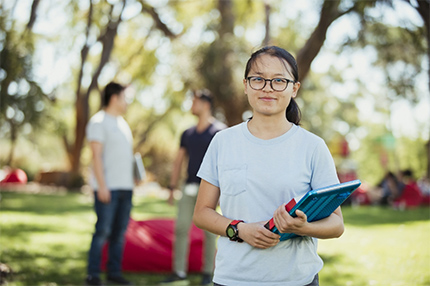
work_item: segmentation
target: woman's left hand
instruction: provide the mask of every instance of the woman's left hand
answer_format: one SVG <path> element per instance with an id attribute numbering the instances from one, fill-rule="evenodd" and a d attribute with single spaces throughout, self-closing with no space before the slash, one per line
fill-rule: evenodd
<path id="1" fill-rule="evenodd" d="M 294 233 L 299 235 L 303 235 L 303 230 L 308 223 L 306 214 L 300 210 L 296 210 L 297 217 L 293 217 L 287 212 L 285 208 L 285 204 L 278 207 L 273 216 L 274 222 L 278 230 L 282 233 Z"/>

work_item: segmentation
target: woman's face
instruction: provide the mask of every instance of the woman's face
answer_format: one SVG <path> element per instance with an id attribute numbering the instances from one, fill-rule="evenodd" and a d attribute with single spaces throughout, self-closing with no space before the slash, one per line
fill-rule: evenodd
<path id="1" fill-rule="evenodd" d="M 250 87 L 248 80 L 244 79 L 244 89 L 246 95 L 247 93 L 249 103 L 253 109 L 255 117 L 257 115 L 270 116 L 281 116 L 285 119 L 285 112 L 292 98 L 295 98 L 300 87 L 300 83 L 298 82 L 294 84 L 290 82 L 285 90 L 281 91 L 276 91 L 272 89 L 269 81 L 266 81 L 266 84 L 264 88 L 260 90 L 256 90 Z M 286 68 L 290 69 L 289 65 L 286 61 L 282 62 L 279 58 L 265 54 L 261 54 L 252 65 L 247 77 L 256 76 L 266 79 L 281 78 L 285 78 L 293 81 L 294 79 L 291 72 Z"/>

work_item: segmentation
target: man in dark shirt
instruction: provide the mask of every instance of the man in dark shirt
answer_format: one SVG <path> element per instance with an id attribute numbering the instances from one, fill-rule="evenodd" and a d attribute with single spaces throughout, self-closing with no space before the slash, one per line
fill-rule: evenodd
<path id="1" fill-rule="evenodd" d="M 189 246 L 188 236 L 200 181 L 196 175 L 208 147 L 215 133 L 225 128 L 224 124 L 216 120 L 212 115 L 212 94 L 207 90 L 194 92 L 193 104 L 191 110 L 193 115 L 198 116 L 198 121 L 197 125 L 190 128 L 183 132 L 181 139 L 180 148 L 175 160 L 169 187 L 170 191 L 169 204 L 174 205 L 173 192 L 178 186 L 181 170 L 184 161 L 188 156 L 187 178 L 184 186 L 182 189 L 182 197 L 178 204 L 178 211 L 175 232 L 176 237 L 174 247 L 173 269 L 174 273 L 165 281 L 161 284 L 167 285 L 182 281 L 187 285 L 186 275 L 187 276 Z M 204 266 L 203 270 L 202 285 L 211 285 L 212 281 L 212 275 L 214 267 L 215 243 L 216 236 L 208 232 L 205 232 Z"/>

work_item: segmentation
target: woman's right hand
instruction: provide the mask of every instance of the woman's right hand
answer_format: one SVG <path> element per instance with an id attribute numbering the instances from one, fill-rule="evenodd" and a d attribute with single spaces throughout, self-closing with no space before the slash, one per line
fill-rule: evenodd
<path id="1" fill-rule="evenodd" d="M 264 227 L 264 225 L 267 221 L 252 223 L 239 223 L 237 226 L 239 233 L 239 237 L 247 243 L 254 247 L 262 249 L 266 249 L 274 246 L 278 244 L 280 240 L 280 235 L 274 233 Z"/>

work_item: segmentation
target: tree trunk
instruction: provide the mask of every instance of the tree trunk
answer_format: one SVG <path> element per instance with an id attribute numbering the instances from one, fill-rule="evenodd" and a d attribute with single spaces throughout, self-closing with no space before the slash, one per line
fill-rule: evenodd
<path id="1" fill-rule="evenodd" d="M 326 0 L 323 4 L 321 9 L 319 22 L 317 26 L 305 44 L 300 50 L 297 55 L 297 61 L 299 73 L 299 78 L 302 82 L 305 79 L 309 71 L 312 62 L 318 54 L 323 45 L 326 38 L 326 34 L 329 27 L 335 20 L 343 14 L 338 10 L 341 0 Z"/>
<path id="2" fill-rule="evenodd" d="M 233 81 L 232 69 L 232 58 L 234 58 L 233 50 L 229 38 L 234 35 L 235 17 L 233 13 L 232 0 L 218 0 L 218 7 L 221 16 L 220 27 L 218 31 L 219 36 L 218 43 L 214 43 L 213 45 L 216 50 L 211 54 L 217 58 L 215 61 L 219 62 L 213 64 L 218 66 L 218 72 L 211 78 L 206 79 L 208 86 L 215 95 L 216 97 L 216 102 L 222 107 L 228 125 L 231 126 L 242 122 L 242 114 L 245 110 L 244 97 L 240 98 L 236 89 L 236 86 Z M 211 64 L 207 66 L 211 69 Z"/>
<path id="3" fill-rule="evenodd" d="M 75 139 L 75 143 L 72 149 L 72 155 L 71 170 L 74 174 L 79 173 L 81 152 L 83 147 L 85 136 L 85 131 L 89 118 L 89 106 L 88 101 L 83 95 L 77 97 L 76 104 L 76 116 Z"/>
<path id="4" fill-rule="evenodd" d="M 429 82 L 428 80 L 429 92 L 430 90 L 430 2 L 429 0 L 425 0 L 417 1 L 417 6 L 413 5 L 412 4 L 410 0 L 404 0 L 407 2 L 413 7 L 415 8 L 420 15 L 424 22 L 424 24 L 426 28 L 427 41 L 428 47 L 427 45 L 428 67 L 428 72 Z M 426 174 L 427 178 L 430 178 L 430 129 L 429 132 L 429 139 L 426 145 L 427 157 L 427 170 Z M 429 98 L 430 96 L 430 91 L 428 94 Z"/>
<path id="5" fill-rule="evenodd" d="M 7 166 L 12 166 L 12 164 L 14 157 L 15 146 L 16 144 L 17 134 L 16 129 L 17 129 L 14 123 L 10 119 L 9 123 L 11 136 L 10 134 L 10 140 L 11 146 L 8 159 L 6 163 Z"/>
<path id="6" fill-rule="evenodd" d="M 102 44 L 103 46 L 99 64 L 92 77 L 92 80 L 90 85 L 84 95 L 80 92 L 83 70 L 83 68 L 89 48 L 86 44 L 81 51 L 81 58 L 82 58 L 80 75 L 78 85 L 76 104 L 76 116 L 75 139 L 74 148 L 73 146 L 72 153 L 71 171 L 74 175 L 79 173 L 81 154 L 84 142 L 86 126 L 89 120 L 89 97 L 92 91 L 96 88 L 98 88 L 97 83 L 99 77 L 104 67 L 109 60 L 112 51 L 114 46 L 114 40 L 117 34 L 118 27 L 121 21 L 122 10 L 117 19 L 113 19 L 112 13 L 113 11 L 113 5 L 111 9 L 110 19 L 105 28 L 105 32 L 98 39 Z M 91 24 L 92 5 L 90 5 L 90 14 L 88 18 L 87 35 Z M 124 1 L 123 10 L 125 6 L 125 0 Z"/>
<path id="7" fill-rule="evenodd" d="M 270 36 L 270 21 L 271 7 L 269 3 L 265 2 L 264 4 L 265 10 L 265 37 L 263 41 L 263 45 L 266 46 L 268 46 L 270 42 L 271 37 Z"/>

